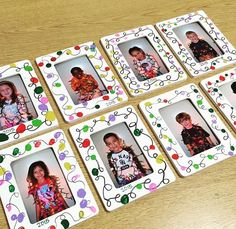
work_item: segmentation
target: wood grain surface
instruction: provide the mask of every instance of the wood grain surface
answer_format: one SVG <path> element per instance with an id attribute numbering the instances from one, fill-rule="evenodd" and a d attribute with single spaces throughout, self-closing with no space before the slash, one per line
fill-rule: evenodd
<path id="1" fill-rule="evenodd" d="M 134 1 L 116 0 L 112 1 L 104 0 L 97 1 L 73 0 L 0 0 L 0 67 L 20 60 L 29 59 L 32 63 L 48 96 L 59 121 L 59 125 L 66 133 L 78 161 L 100 208 L 100 214 L 72 228 L 85 229 L 99 228 L 103 229 L 110 228 L 119 229 L 123 228 L 152 229 L 236 229 L 236 157 L 231 158 L 186 178 L 181 178 L 176 174 L 178 180 L 166 187 L 148 195 L 110 213 L 105 211 L 85 168 L 68 132 L 69 127 L 87 119 L 130 104 L 136 107 L 140 101 L 184 85 L 191 82 L 198 84 L 201 80 L 234 66 L 228 67 L 207 75 L 194 79 L 189 77 L 186 81 L 149 93 L 137 98 L 129 97 L 129 101 L 96 114 L 85 118 L 78 122 L 71 124 L 65 123 L 34 61 L 38 57 L 62 49 L 90 41 L 94 41 L 101 52 L 105 55 L 99 42 L 101 37 L 148 24 L 152 24 L 198 10 L 204 10 L 234 46 L 236 46 L 236 1 L 228 0 L 218 0 L 198 1 L 190 0 L 186 1 L 170 0 L 138 0 Z M 2 206 L 0 206 L 0 228 L 9 228 Z M 106 56 L 105 57 L 115 74 L 114 69 Z M 229 129 L 228 124 L 223 120 Z"/>

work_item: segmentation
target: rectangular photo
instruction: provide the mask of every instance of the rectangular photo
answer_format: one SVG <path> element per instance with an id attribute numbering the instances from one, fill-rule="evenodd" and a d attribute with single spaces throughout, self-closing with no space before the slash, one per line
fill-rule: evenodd
<path id="1" fill-rule="evenodd" d="M 236 129 L 236 68 L 234 68 L 229 70 L 213 76 L 202 81 L 201 80 L 201 85 L 209 97 L 217 107 L 224 117 L 230 124 L 234 129 L 235 131 Z"/>
<path id="2" fill-rule="evenodd" d="M 99 117 L 95 118 L 74 126 L 70 128 L 70 133 L 94 183 L 106 210 L 110 211 L 127 204 L 174 181 L 175 177 L 147 130 L 145 126 L 132 106 L 128 106 L 106 114 Z"/>
<path id="3" fill-rule="evenodd" d="M 207 100 L 195 84 L 189 84 L 182 87 L 146 100 L 140 103 L 140 108 L 148 122 L 154 131 L 156 135 L 176 169 L 181 176 L 187 176 L 192 174 L 205 168 L 235 155 L 235 147 L 236 143 L 235 139 L 207 101 Z"/>
<path id="4" fill-rule="evenodd" d="M 0 67 L 0 77 L 1 75 L 0 84 L 0 146 L 14 141 L 38 132 L 44 130 L 57 126 L 57 119 L 52 109 L 36 74 L 31 64 L 28 60 L 24 60 L 11 64 Z"/>
<path id="5" fill-rule="evenodd" d="M 119 104 L 119 103 L 127 100 L 127 96 L 119 83 L 96 46 L 92 41 L 87 43 L 78 45 L 43 56 L 36 58 L 37 64 L 66 122 L 70 122 L 75 121 L 93 113 L 97 112 L 110 106 Z"/>
<path id="6" fill-rule="evenodd" d="M 124 82 L 129 92 L 132 96 L 136 96 L 146 92 L 166 86 L 172 83 L 176 83 L 187 78 L 187 76 L 177 61 L 172 53 L 164 42 L 161 37 L 151 25 L 141 27 L 101 38 L 101 42 L 104 48 L 121 78 Z"/>
<path id="7" fill-rule="evenodd" d="M 199 11 L 188 14 L 165 21 L 157 23 L 156 26 L 157 28 L 162 34 L 166 40 L 175 52 L 182 63 L 188 71 L 193 77 L 202 75 L 225 66 L 231 64 L 235 63 L 236 59 L 236 50 L 230 43 L 227 39 L 208 17 L 203 11 Z"/>
<path id="8" fill-rule="evenodd" d="M 0 195 L 4 211 L 8 221 L 9 228 L 41 228 L 45 229 L 52 228 L 69 228 L 94 216 L 98 213 L 98 207 L 86 181 L 63 131 L 61 130 L 54 130 L 54 131 L 17 144 L 0 151 Z"/>
<path id="9" fill-rule="evenodd" d="M 96 149 L 100 156 L 116 188 L 121 187 L 139 179 L 147 175 L 152 173 L 153 171 L 138 144 L 130 132 L 130 131 L 125 122 L 123 122 L 95 133 L 90 136 L 95 145 Z"/>

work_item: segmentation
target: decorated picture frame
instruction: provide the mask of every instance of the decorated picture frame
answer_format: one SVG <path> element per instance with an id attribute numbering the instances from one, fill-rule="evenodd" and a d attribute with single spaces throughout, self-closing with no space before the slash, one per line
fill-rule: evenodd
<path id="1" fill-rule="evenodd" d="M 199 76 L 203 74 L 207 73 L 225 66 L 231 64 L 235 63 L 236 59 L 236 50 L 232 45 L 206 14 L 204 11 L 199 11 L 177 17 L 166 21 L 156 23 L 157 30 L 158 29 L 177 55 L 180 60 L 184 66 L 193 77 Z"/>
<path id="2" fill-rule="evenodd" d="M 106 210 L 111 211 L 160 188 L 174 181 L 175 177 L 167 163 L 159 151 L 156 145 L 135 110 L 131 105 L 117 110 L 74 126 L 70 128 L 70 133 L 94 183 Z"/>
<path id="3" fill-rule="evenodd" d="M 179 88 L 144 101 L 140 103 L 141 110 L 148 122 L 154 131 L 156 136 L 159 140 L 176 169 L 181 176 L 188 176 L 205 168 L 235 155 L 235 147 L 236 143 L 235 139 L 207 101 L 206 99 L 195 84 L 189 84 Z"/>
<path id="4" fill-rule="evenodd" d="M 39 136 L 27 141 L 23 142 L 0 151 L 0 194 L 2 203 L 10 228 L 68 228 L 98 214 L 98 207 L 73 153 L 64 133 L 62 130 L 55 130 L 55 131 Z"/>
<path id="5" fill-rule="evenodd" d="M 147 25 L 127 31 L 114 34 L 102 38 L 101 42 L 105 50 L 119 75 L 123 81 L 131 96 L 136 96 L 180 81 L 184 80 L 188 77 L 168 47 L 152 25 Z M 139 51 L 139 57 L 136 55 Z M 143 55 L 140 58 L 140 53 Z"/>
<path id="6" fill-rule="evenodd" d="M 11 142 L 41 131 L 57 126 L 58 124 L 56 117 L 52 109 L 36 74 L 29 60 L 21 61 L 0 67 L 0 142 L 0 146 L 4 145 Z"/>
<path id="7" fill-rule="evenodd" d="M 127 97 L 124 91 L 104 59 L 94 42 L 88 42 L 83 44 L 78 45 L 43 56 L 36 58 L 36 62 L 64 118 L 66 122 L 71 122 L 82 118 L 87 115 L 97 112 L 110 106 L 119 104 L 119 103 L 127 100 Z M 80 74 L 82 76 L 76 76 L 76 74 Z M 82 70 L 83 73 L 77 73 Z"/>
<path id="8" fill-rule="evenodd" d="M 215 104 L 221 112 L 225 118 L 231 125 L 234 129 L 236 132 L 236 68 L 234 68 L 227 71 L 218 74 L 214 76 L 201 81 L 201 85 L 202 87 L 210 98 Z"/>

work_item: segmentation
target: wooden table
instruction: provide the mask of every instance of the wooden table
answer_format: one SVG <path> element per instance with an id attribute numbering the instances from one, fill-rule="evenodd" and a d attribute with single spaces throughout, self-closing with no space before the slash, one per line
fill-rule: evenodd
<path id="1" fill-rule="evenodd" d="M 5 0 L 0 0 L 0 67 L 20 60 L 29 59 L 33 64 L 43 86 L 58 117 L 60 126 L 66 133 L 84 173 L 95 196 L 101 212 L 95 217 L 72 228 L 99 228 L 122 228 L 159 229 L 163 228 L 180 229 L 236 229 L 236 157 L 229 159 L 189 177 L 181 178 L 176 174 L 178 180 L 166 187 L 148 195 L 117 210 L 110 213 L 105 211 L 78 153 L 67 130 L 72 125 L 65 123 L 47 87 L 34 62 L 35 58 L 58 50 L 89 41 L 94 41 L 102 52 L 104 54 L 99 41 L 101 37 L 148 24 L 152 24 L 201 9 L 205 11 L 230 41 L 236 47 L 236 22 L 235 18 L 236 8 L 236 2 L 228 0 L 188 1 L 147 0 L 143 1 L 138 0 L 124 1 L 126 0 L 114 1 L 104 0 L 100 1 L 92 0 L 88 1 L 80 0 L 71 0 L 67 1 L 59 0 L 40 0 L 36 1 L 22 0 L 15 1 Z M 131 98 L 124 104 L 117 106 L 117 108 L 130 104 L 136 106 L 141 100 L 170 90 L 176 87 L 172 86 L 150 93 L 138 98 Z M 213 73 L 194 79 L 189 77 L 188 80 L 177 85 L 181 86 L 191 82 L 199 83 L 201 80 L 215 74 Z M 1 205 L 0 210 L 0 228 L 8 228 L 7 222 Z M 115 109 L 110 107 L 106 112 Z M 220 71 L 231 68 L 227 67 Z M 96 117 L 92 115 L 88 118 Z"/>

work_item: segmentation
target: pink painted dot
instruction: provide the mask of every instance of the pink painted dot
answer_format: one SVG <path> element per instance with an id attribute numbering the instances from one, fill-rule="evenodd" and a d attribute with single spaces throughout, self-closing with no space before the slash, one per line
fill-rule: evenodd
<path id="1" fill-rule="evenodd" d="M 69 115 L 69 119 L 70 121 L 74 120 L 74 116 L 71 115 L 70 117 Z"/>
<path id="2" fill-rule="evenodd" d="M 123 93 L 124 92 L 120 90 L 119 89 L 118 94 L 122 95 Z"/>
<path id="3" fill-rule="evenodd" d="M 48 98 L 46 97 L 42 97 L 40 100 L 40 102 L 44 104 L 48 103 Z"/>
<path id="4" fill-rule="evenodd" d="M 186 169 L 186 167 L 184 166 L 179 167 L 181 168 L 181 170 L 185 171 Z"/>
<path id="5" fill-rule="evenodd" d="M 154 192 L 157 188 L 156 184 L 155 183 L 151 183 L 149 186 L 149 190 L 150 192 Z"/>

